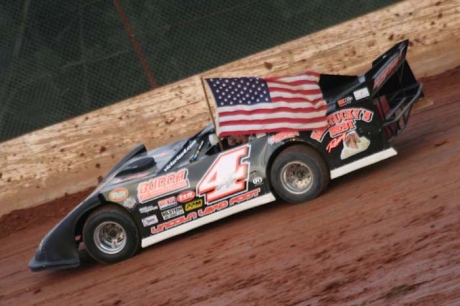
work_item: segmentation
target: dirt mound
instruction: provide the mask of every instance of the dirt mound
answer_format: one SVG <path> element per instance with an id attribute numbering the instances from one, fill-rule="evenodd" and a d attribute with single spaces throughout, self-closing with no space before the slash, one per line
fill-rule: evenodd
<path id="1" fill-rule="evenodd" d="M 0 217 L 0 239 L 23 229 L 32 227 L 40 223 L 45 223 L 52 220 L 58 220 L 65 216 L 89 194 L 95 187 L 92 187 L 74 194 L 67 194 L 62 197 L 38 206 L 26 209 L 14 210 L 11 212 Z"/>

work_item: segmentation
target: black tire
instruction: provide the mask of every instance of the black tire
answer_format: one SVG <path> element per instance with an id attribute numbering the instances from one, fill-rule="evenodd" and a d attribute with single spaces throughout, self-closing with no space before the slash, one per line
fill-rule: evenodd
<path id="1" fill-rule="evenodd" d="M 330 176 L 328 168 L 324 160 L 313 148 L 303 145 L 294 145 L 283 150 L 275 159 L 270 170 L 270 180 L 272 187 L 277 195 L 282 199 L 290 203 L 301 203 L 316 198 L 327 186 L 330 180 Z M 292 174 L 290 183 L 289 176 L 290 172 Z"/>
<path id="2" fill-rule="evenodd" d="M 104 206 L 91 213 L 85 223 L 83 229 L 83 239 L 87 252 L 97 261 L 108 264 L 121 261 L 133 256 L 140 249 L 140 236 L 136 225 L 128 213 L 119 207 L 113 206 Z"/>

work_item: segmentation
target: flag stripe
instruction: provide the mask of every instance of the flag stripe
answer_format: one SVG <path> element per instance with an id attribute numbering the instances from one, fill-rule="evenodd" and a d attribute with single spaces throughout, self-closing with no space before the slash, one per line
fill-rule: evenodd
<path id="1" fill-rule="evenodd" d="M 271 88 L 270 86 L 270 90 L 273 92 L 271 95 L 272 98 L 278 96 L 287 96 L 285 97 L 294 96 L 298 96 L 305 97 L 307 100 L 309 96 L 315 96 L 323 94 L 319 88 L 312 90 L 295 90 L 280 88 Z"/>
<path id="2" fill-rule="evenodd" d="M 272 99 L 273 102 L 284 102 L 282 101 L 289 102 L 301 102 L 307 100 L 312 101 L 316 101 L 313 103 L 321 102 L 318 100 L 322 100 L 322 94 L 318 94 L 318 95 L 305 96 L 297 97 L 288 97 L 284 96 L 274 95 Z"/>
<path id="3" fill-rule="evenodd" d="M 238 121 L 246 120 L 250 121 L 252 120 L 275 119 L 288 120 L 295 119 L 304 120 L 308 121 L 308 120 L 320 118 L 320 120 L 324 120 L 320 117 L 322 113 L 322 112 L 297 113 L 289 112 L 279 112 L 281 113 L 269 114 L 261 114 L 241 115 L 225 116 L 221 116 L 219 122 L 222 123 Z"/>
<path id="4" fill-rule="evenodd" d="M 218 110 L 219 114 L 222 114 L 226 112 L 239 111 L 255 111 L 263 109 L 273 110 L 274 111 L 279 108 L 289 108 L 294 110 L 307 109 L 311 108 L 316 109 L 321 108 L 326 105 L 327 106 L 326 102 L 324 100 L 320 99 L 317 104 L 310 102 L 291 102 L 261 103 L 252 105 L 245 105 L 241 104 L 233 106 L 227 106 L 219 107 Z"/>
<path id="5" fill-rule="evenodd" d="M 300 90 L 304 89 L 306 90 L 315 89 L 319 88 L 318 84 L 319 83 L 310 81 L 306 82 L 296 82 L 288 83 L 284 82 L 270 81 L 271 82 L 267 82 L 267 85 L 272 88 L 276 87 L 279 88 L 283 88 L 296 90 Z"/>
<path id="6" fill-rule="evenodd" d="M 223 127 L 219 127 L 219 132 L 221 136 L 225 136 L 241 134 L 249 134 L 262 133 L 261 130 L 266 133 L 275 131 L 283 131 L 287 130 L 296 131 L 302 131 L 316 129 L 320 129 L 325 127 L 324 123 L 320 122 L 309 124 L 306 128 L 305 124 L 301 123 L 285 124 L 287 123 L 275 123 L 262 125 L 256 124 L 258 125 L 243 125 Z M 226 133 L 226 135 L 223 134 Z"/>
<path id="7" fill-rule="evenodd" d="M 223 112 L 219 111 L 218 114 L 223 119 L 227 117 L 243 115 L 245 116 L 258 115 L 264 115 L 268 116 L 269 115 L 274 114 L 274 110 L 276 111 L 275 115 L 278 114 L 285 113 L 285 115 L 295 115 L 304 116 L 310 113 L 314 113 L 319 116 L 323 113 L 319 113 L 327 110 L 327 105 L 325 104 L 321 106 L 316 108 L 315 107 L 307 108 L 302 108 L 298 109 L 286 107 L 281 107 L 274 109 L 258 109 L 253 111 L 249 110 L 238 110 Z"/>
<path id="8" fill-rule="evenodd" d="M 278 77 L 268 78 L 264 79 L 268 82 L 274 81 L 290 83 L 302 81 L 303 82 L 307 82 L 311 81 L 315 82 L 319 82 L 319 77 L 320 75 L 316 73 L 309 74 L 307 73 L 308 74 L 303 74 L 291 76 Z"/>
<path id="9" fill-rule="evenodd" d="M 313 117 L 307 118 L 288 118 L 290 119 L 279 117 L 273 118 L 251 119 L 236 120 L 222 121 L 219 124 L 220 127 L 230 126 L 245 125 L 261 125 L 277 123 L 285 124 L 300 123 L 308 125 L 308 124 L 321 123 L 323 122 L 322 118 Z"/>
<path id="10" fill-rule="evenodd" d="M 299 129 L 295 127 L 291 128 L 283 127 L 276 127 L 274 128 L 265 128 L 263 132 L 262 131 L 261 133 L 259 129 L 246 129 L 239 131 L 221 131 L 219 135 L 223 137 L 235 135 L 240 135 L 257 134 L 264 133 L 285 132 L 297 132 L 301 131 Z"/>

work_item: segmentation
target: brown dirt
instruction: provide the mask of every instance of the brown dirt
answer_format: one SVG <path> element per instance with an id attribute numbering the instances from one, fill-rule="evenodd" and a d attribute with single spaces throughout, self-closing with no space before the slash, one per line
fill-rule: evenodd
<path id="1" fill-rule="evenodd" d="M 86 198 L 95 187 L 92 187 L 74 194 L 66 195 L 64 197 L 27 209 L 14 210 L 11 212 L 0 217 L 0 239 L 1 239 L 13 233 L 26 228 L 33 227 L 37 222 L 44 223 L 61 219 L 64 216 L 70 212 L 75 206 Z"/>
<path id="2" fill-rule="evenodd" d="M 108 266 L 95 263 L 83 252 L 82 266 L 77 269 L 31 273 L 27 265 L 43 235 L 64 215 L 87 194 L 89 190 L 31 209 L 13 212 L 1 218 L 0 305 L 263 305 L 460 305 L 460 167 L 460 68 L 438 76 L 425 79 L 425 92 L 434 105 L 413 114 L 408 127 L 396 140 L 398 156 L 333 181 L 324 195 L 307 204 L 297 205 L 274 203 L 230 218 L 149 248 L 128 261 Z"/>

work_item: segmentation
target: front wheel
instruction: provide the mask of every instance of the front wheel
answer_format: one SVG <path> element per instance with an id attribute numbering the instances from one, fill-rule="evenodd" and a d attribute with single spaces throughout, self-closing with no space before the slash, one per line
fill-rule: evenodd
<path id="1" fill-rule="evenodd" d="M 138 250 L 140 246 L 140 236 L 137 228 L 134 222 L 127 212 L 121 208 L 114 206 L 105 206 L 98 209 L 91 214 L 86 221 L 83 230 L 83 240 L 89 254 L 98 261 L 104 263 L 113 263 L 121 261 L 134 255 Z"/>
<path id="2" fill-rule="evenodd" d="M 286 149 L 279 154 L 274 161 L 270 170 L 270 178 L 271 184 L 276 194 L 285 201 L 292 203 L 301 203 L 312 199 L 318 196 L 328 185 L 330 178 L 329 172 L 326 164 L 321 156 L 312 148 L 302 145 L 295 145 Z"/>

